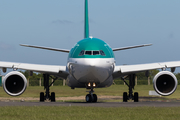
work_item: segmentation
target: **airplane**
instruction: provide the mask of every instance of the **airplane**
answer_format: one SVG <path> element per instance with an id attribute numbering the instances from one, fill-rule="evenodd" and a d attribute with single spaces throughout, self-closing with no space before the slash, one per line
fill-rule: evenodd
<path id="1" fill-rule="evenodd" d="M 53 102 L 55 102 L 55 93 L 53 92 L 50 93 L 50 89 L 51 85 L 55 82 L 56 78 L 61 78 L 66 79 L 66 84 L 73 89 L 76 88 L 84 88 L 89 89 L 89 94 L 87 94 L 85 98 L 86 102 L 97 102 L 97 95 L 93 93 L 95 88 L 102 88 L 111 86 L 113 84 L 113 80 L 117 78 L 121 78 L 125 82 L 128 87 L 128 92 L 123 92 L 123 102 L 127 102 L 129 100 L 134 100 L 134 102 L 139 102 L 139 96 L 138 92 L 133 92 L 135 85 L 135 74 L 139 72 L 144 72 L 148 75 L 148 71 L 155 69 L 161 69 L 163 70 L 156 74 L 153 80 L 153 86 L 156 92 L 161 95 L 166 96 L 170 95 L 175 92 L 178 84 L 176 76 L 173 73 L 176 67 L 180 67 L 180 61 L 167 62 L 157 63 L 141 64 L 131 65 L 116 65 L 115 57 L 113 52 L 129 49 L 143 47 L 147 46 L 151 46 L 153 44 L 148 44 L 140 45 L 118 48 L 111 48 L 107 43 L 100 39 L 91 37 L 89 34 L 89 29 L 88 6 L 88 0 L 85 0 L 85 9 L 84 32 L 84 38 L 78 42 L 73 46 L 71 50 L 54 48 L 46 47 L 42 46 L 19 44 L 22 46 L 42 49 L 68 53 L 67 65 L 63 66 L 55 65 L 46 65 L 34 64 L 22 63 L 6 62 L 0 61 L 0 67 L 4 73 L 6 72 L 8 67 L 14 70 L 6 74 L 2 82 L 4 91 L 11 96 L 18 96 L 22 94 L 26 90 L 27 84 L 27 78 L 17 69 L 27 70 L 31 72 L 29 73 L 36 72 L 43 73 L 44 84 L 45 92 L 40 92 L 40 102 L 44 102 L 46 100 Z M 52 75 L 55 77 L 53 82 L 49 84 L 49 79 Z M 129 79 L 129 85 L 125 80 L 128 75 Z M 171 68 L 171 71 L 167 71 L 167 68 Z"/>

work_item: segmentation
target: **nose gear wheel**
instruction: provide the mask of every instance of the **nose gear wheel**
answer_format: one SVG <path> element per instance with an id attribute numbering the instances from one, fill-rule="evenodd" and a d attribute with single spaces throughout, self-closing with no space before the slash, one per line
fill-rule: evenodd
<path id="1" fill-rule="evenodd" d="M 93 88 L 91 88 L 91 91 L 90 89 L 89 94 L 87 94 L 85 98 L 86 102 L 90 103 L 91 102 L 95 103 L 96 101 L 97 103 L 97 95 L 92 93 L 94 92 Z"/>

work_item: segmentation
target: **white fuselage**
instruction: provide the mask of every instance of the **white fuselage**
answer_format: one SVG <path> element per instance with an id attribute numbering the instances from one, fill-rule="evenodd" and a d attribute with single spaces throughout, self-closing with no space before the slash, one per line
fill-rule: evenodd
<path id="1" fill-rule="evenodd" d="M 108 85 L 111 84 L 112 84 L 112 74 L 114 70 L 115 64 L 115 59 L 113 58 L 70 58 L 68 61 L 67 67 L 69 71 L 70 74 L 67 81 L 68 81 L 69 84 L 68 85 L 72 87 L 72 86 L 77 87 L 83 87 L 83 83 L 84 85 L 85 88 L 85 84 L 91 83 L 95 83 L 100 87 L 110 86 Z M 79 85 L 77 84 L 76 83 L 76 82 L 80 84 Z"/>

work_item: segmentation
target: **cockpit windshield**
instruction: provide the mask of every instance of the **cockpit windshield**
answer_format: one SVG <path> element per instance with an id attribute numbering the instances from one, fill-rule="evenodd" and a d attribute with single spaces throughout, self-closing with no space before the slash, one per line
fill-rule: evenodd
<path id="1" fill-rule="evenodd" d="M 99 51 L 93 51 L 93 55 L 99 55 Z"/>
<path id="2" fill-rule="evenodd" d="M 105 53 L 101 50 L 99 51 L 95 50 L 97 51 L 88 51 L 82 50 L 79 54 L 79 56 L 88 55 L 100 55 L 105 56 Z"/>
<path id="3" fill-rule="evenodd" d="M 85 55 L 92 55 L 92 51 L 85 51 Z"/>

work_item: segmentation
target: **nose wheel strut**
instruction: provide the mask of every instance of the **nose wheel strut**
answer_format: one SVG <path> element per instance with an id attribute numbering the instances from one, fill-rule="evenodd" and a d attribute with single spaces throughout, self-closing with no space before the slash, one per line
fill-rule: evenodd
<path id="1" fill-rule="evenodd" d="M 135 84 L 135 74 L 131 74 L 130 76 L 129 74 L 129 84 L 124 80 L 126 79 L 122 77 L 122 79 L 129 88 L 128 94 L 127 92 L 124 92 L 123 95 L 123 102 L 126 102 L 131 99 L 132 100 L 134 100 L 134 102 L 138 102 L 139 101 L 139 97 L 138 92 L 135 92 L 133 96 L 133 91 Z"/>
<path id="2" fill-rule="evenodd" d="M 92 93 L 94 92 L 93 88 L 91 88 L 91 91 L 90 89 L 89 94 L 87 94 L 85 98 L 87 100 L 85 101 L 89 103 L 92 102 L 97 102 L 97 95 Z"/>

